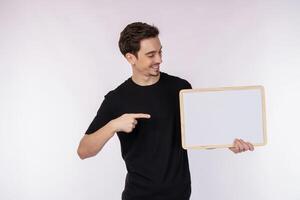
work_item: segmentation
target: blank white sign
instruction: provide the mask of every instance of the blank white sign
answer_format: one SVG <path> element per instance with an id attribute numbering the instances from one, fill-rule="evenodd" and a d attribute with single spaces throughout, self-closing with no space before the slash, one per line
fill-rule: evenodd
<path id="1" fill-rule="evenodd" d="M 241 87 L 227 87 L 217 88 L 195 89 L 185 89 L 180 91 L 181 132 L 182 134 L 182 146 L 186 149 L 196 149 L 217 148 L 232 147 L 234 139 L 237 138 L 250 142 L 255 146 L 261 146 L 266 144 L 266 132 L 265 95 L 263 86 L 245 86 Z"/>

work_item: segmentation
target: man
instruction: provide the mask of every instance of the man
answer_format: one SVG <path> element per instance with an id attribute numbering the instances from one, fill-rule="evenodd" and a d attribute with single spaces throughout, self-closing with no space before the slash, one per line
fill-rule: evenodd
<path id="1" fill-rule="evenodd" d="M 80 143 L 78 149 L 78 155 L 83 159 L 96 155 L 103 147 L 107 141 L 117 133 L 121 146 L 122 156 L 125 162 L 128 173 L 126 177 L 125 187 L 122 195 L 122 200 L 188 200 L 191 193 L 190 173 L 189 169 L 187 151 L 181 147 L 180 129 L 179 92 L 182 89 L 188 89 L 192 87 L 189 82 L 178 77 L 172 76 L 166 73 L 160 72 L 160 65 L 162 62 L 162 47 L 158 36 L 160 31 L 155 27 L 142 22 L 138 22 L 127 25 L 120 35 L 119 44 L 120 50 L 132 67 L 132 76 L 115 89 L 106 94 L 96 116 L 90 125 Z M 252 144 L 236 139 L 233 145 L 235 146 L 229 149 L 235 153 L 254 149 Z"/>

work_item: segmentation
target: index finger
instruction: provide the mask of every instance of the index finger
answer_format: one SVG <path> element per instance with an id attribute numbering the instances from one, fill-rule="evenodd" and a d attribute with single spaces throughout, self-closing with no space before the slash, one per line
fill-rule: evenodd
<path id="1" fill-rule="evenodd" d="M 147 118 L 147 119 L 151 117 L 149 114 L 141 113 L 135 113 L 131 115 L 136 119 L 141 118 Z"/>

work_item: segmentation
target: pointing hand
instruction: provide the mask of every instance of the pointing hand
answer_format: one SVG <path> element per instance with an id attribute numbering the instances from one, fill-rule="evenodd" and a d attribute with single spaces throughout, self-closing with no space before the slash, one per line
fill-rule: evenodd
<path id="1" fill-rule="evenodd" d="M 117 118 L 113 120 L 113 124 L 115 128 L 116 132 L 122 131 L 128 133 L 132 132 L 133 130 L 136 126 L 138 122 L 137 119 L 143 119 L 141 118 L 149 119 L 151 116 L 149 114 L 139 113 L 126 113 L 128 114 L 124 114 Z"/>

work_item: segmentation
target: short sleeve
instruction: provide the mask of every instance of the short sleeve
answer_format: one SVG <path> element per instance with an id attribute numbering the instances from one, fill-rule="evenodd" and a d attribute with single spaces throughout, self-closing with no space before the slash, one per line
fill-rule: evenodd
<path id="1" fill-rule="evenodd" d="M 192 85 L 187 81 L 187 89 L 192 89 Z"/>
<path id="2" fill-rule="evenodd" d="M 192 85 L 187 81 L 185 79 L 185 81 L 184 85 L 182 89 L 192 89 Z"/>
<path id="3" fill-rule="evenodd" d="M 86 134 L 91 134 L 93 133 L 104 126 L 110 121 L 114 118 L 113 111 L 113 103 L 112 99 L 109 95 L 105 95 L 105 97 L 99 109 L 98 110 L 96 115 L 86 131 L 85 135 Z"/>

